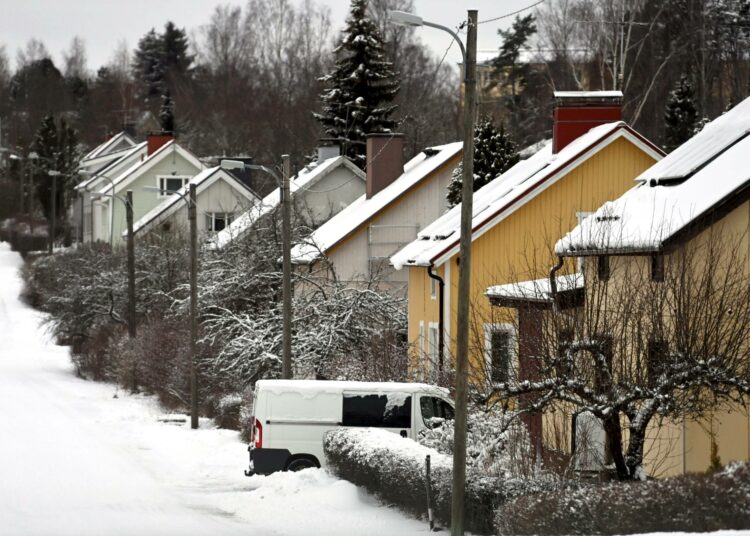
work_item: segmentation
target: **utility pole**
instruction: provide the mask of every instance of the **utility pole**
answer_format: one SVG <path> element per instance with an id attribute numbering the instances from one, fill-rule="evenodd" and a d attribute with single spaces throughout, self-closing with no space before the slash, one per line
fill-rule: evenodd
<path id="1" fill-rule="evenodd" d="M 197 429 L 199 424 L 198 420 L 197 379 L 197 286 L 197 224 L 196 185 L 192 183 L 189 186 L 188 216 L 190 228 L 190 356 L 191 362 L 190 385 L 191 420 L 191 429 Z"/>
<path id="2" fill-rule="evenodd" d="M 476 99 L 476 63 L 478 10 L 468 10 L 466 59 L 465 63 L 463 125 L 463 166 L 459 261 L 459 276 L 457 318 L 457 333 L 455 412 L 451 526 L 451 536 L 462 536 L 464 532 L 467 419 L 468 357 L 471 261 L 473 202 L 474 134 L 474 122 Z"/>
<path id="3" fill-rule="evenodd" d="M 136 302 L 135 279 L 135 263 L 134 246 L 133 217 L 133 194 L 132 190 L 127 190 L 126 195 L 126 202 L 127 240 L 128 285 L 128 334 L 131 339 L 136 338 Z M 83 207 L 83 197 L 81 201 Z"/>
<path id="4" fill-rule="evenodd" d="M 290 155 L 282 155 L 282 182 L 281 186 L 282 214 L 282 260 L 283 264 L 282 303 L 283 325 L 282 354 L 282 379 L 292 379 L 291 337 L 292 319 L 291 256 L 291 209 L 290 182 Z"/>
<path id="5" fill-rule="evenodd" d="M 51 230 L 49 230 L 48 253 L 51 255 L 53 252 L 56 228 L 56 198 L 57 196 L 56 187 L 58 171 L 53 174 L 51 174 L 52 178 L 51 201 Z"/>

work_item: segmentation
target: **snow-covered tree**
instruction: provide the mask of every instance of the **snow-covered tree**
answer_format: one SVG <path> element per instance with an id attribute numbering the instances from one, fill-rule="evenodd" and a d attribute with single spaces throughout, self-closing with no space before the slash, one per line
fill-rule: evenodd
<path id="1" fill-rule="evenodd" d="M 476 191 L 503 173 L 519 161 L 519 157 L 516 146 L 502 125 L 498 128 L 494 126 L 492 117 L 484 117 L 475 128 L 474 175 L 474 191 Z M 451 208 L 461 202 L 463 170 L 462 163 L 453 172 L 451 181 L 448 186 L 447 197 L 448 203 Z"/>
<path id="2" fill-rule="evenodd" d="M 340 140 L 346 154 L 362 167 L 366 167 L 365 156 L 366 150 L 365 141 L 367 133 L 391 133 L 398 123 L 390 117 L 396 107 L 392 103 L 400 87 L 391 64 L 385 56 L 382 39 L 376 25 L 367 15 L 367 0 L 352 0 L 351 8 L 341 40 L 335 51 L 336 63 L 333 71 L 320 79 L 329 87 L 322 95 L 323 110 L 313 115 L 322 124 L 325 135 Z"/>
<path id="3" fill-rule="evenodd" d="M 159 114 L 159 120 L 162 133 L 169 134 L 173 134 L 175 129 L 174 104 L 170 94 L 169 89 L 165 89 L 164 93 L 162 96 L 162 102 Z"/>
<path id="4" fill-rule="evenodd" d="M 678 147 L 694 135 L 699 119 L 699 113 L 695 101 L 695 91 L 691 81 L 687 75 L 682 75 L 675 87 L 670 93 L 664 117 L 666 130 L 665 135 L 665 150 L 670 152 Z"/>

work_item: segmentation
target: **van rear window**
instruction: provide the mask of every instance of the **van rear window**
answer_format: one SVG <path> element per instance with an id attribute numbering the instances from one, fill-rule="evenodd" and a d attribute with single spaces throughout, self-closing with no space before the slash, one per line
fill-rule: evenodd
<path id="1" fill-rule="evenodd" d="M 362 427 L 405 428 L 411 428 L 411 396 L 398 393 L 392 393 L 388 395 L 364 395 L 344 394 L 342 422 L 343 426 Z"/>

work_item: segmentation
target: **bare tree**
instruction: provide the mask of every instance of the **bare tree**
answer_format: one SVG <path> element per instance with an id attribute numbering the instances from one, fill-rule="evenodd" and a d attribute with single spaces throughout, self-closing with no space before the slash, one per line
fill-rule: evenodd
<path id="1" fill-rule="evenodd" d="M 63 73 L 66 78 L 76 78 L 83 79 L 87 78 L 87 60 L 84 40 L 76 35 L 72 40 L 67 50 L 63 52 L 64 68 Z"/>

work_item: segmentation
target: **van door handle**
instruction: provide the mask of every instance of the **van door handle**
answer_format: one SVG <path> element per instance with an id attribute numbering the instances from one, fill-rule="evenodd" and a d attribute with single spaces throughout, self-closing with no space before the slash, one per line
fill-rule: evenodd
<path id="1" fill-rule="evenodd" d="M 404 438 L 408 437 L 407 436 L 407 431 L 405 430 L 401 430 L 400 432 L 400 436 Z"/>

